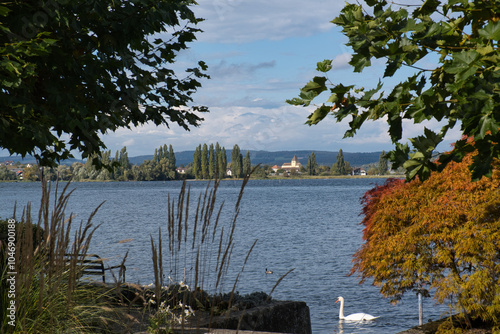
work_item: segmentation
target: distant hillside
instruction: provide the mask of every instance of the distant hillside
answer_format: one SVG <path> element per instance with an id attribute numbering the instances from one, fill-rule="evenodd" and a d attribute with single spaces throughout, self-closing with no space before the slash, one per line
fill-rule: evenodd
<path id="1" fill-rule="evenodd" d="M 35 164 L 36 160 L 33 156 L 27 155 L 24 159 L 20 156 L 4 156 L 0 157 L 0 163 L 2 163 L 6 161 L 20 162 L 24 164 L 30 163 L 31 164 Z M 70 165 L 74 163 L 75 162 L 80 162 L 84 163 L 85 161 L 78 159 L 71 158 L 73 159 L 68 159 L 63 161 L 62 164 L 66 165 Z"/>
<path id="2" fill-rule="evenodd" d="M 286 162 L 290 162 L 295 154 L 299 160 L 303 165 L 307 164 L 308 159 L 312 151 L 307 150 L 291 151 L 279 151 L 275 152 L 263 151 L 254 151 L 250 150 L 250 156 L 252 164 L 275 165 L 281 165 Z M 381 152 L 357 153 L 343 152 L 344 160 L 348 162 L 353 166 L 361 166 L 373 163 L 378 163 Z M 318 165 L 326 165 L 331 166 L 336 160 L 338 152 L 320 151 L 314 151 Z M 175 152 L 177 166 L 182 165 L 185 166 L 192 162 L 194 151 L 183 151 L 179 152 Z M 154 155 L 141 155 L 143 156 L 129 157 L 130 162 L 133 164 L 139 164 L 146 160 L 151 160 Z M 228 163 L 231 159 L 231 154 L 232 150 L 226 150 Z M 242 154 L 246 155 L 246 150 L 241 150 Z"/>
<path id="3" fill-rule="evenodd" d="M 308 158 L 312 151 L 307 150 L 289 151 L 278 151 L 274 152 L 266 151 L 254 151 L 250 150 L 250 155 L 252 164 L 275 165 L 281 165 L 286 162 L 290 162 L 295 154 L 299 160 L 303 165 L 307 164 Z M 354 167 L 367 165 L 373 163 L 378 163 L 381 152 L 357 153 L 343 152 L 344 160 L 350 163 Z M 323 151 L 314 151 L 317 163 L 321 165 L 331 166 L 336 160 L 337 152 Z M 183 151 L 179 152 L 175 152 L 177 166 L 183 165 L 185 166 L 192 162 L 194 151 Z M 20 161 L 24 163 L 35 163 L 35 159 L 29 155 L 24 160 L 19 156 L 5 156 L 0 158 L 0 162 L 9 161 L 15 162 Z M 140 155 L 142 156 L 129 157 L 129 161 L 133 164 L 140 164 L 144 161 L 153 159 L 153 155 Z M 75 162 L 85 162 L 77 159 L 64 160 L 63 164 L 70 165 Z M 230 163 L 232 150 L 226 150 L 227 159 Z M 242 154 L 246 155 L 246 150 L 241 150 Z"/>

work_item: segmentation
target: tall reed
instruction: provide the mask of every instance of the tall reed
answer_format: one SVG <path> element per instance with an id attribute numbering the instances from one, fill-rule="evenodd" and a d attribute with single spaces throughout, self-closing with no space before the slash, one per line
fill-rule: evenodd
<path id="1" fill-rule="evenodd" d="M 41 333 L 68 332 L 91 332 L 93 328 L 104 326 L 100 323 L 102 311 L 95 302 L 97 297 L 81 285 L 77 284 L 81 269 L 77 264 L 78 256 L 84 257 L 87 253 L 92 236 L 98 226 L 93 226 L 92 220 L 100 206 L 93 211 L 86 222 L 82 221 L 74 230 L 74 220 L 72 215 L 66 216 L 65 212 L 72 191 L 68 190 L 68 182 L 59 193 L 59 183 L 55 186 L 53 206 L 51 208 L 51 186 L 42 180 L 42 199 L 37 222 L 32 219 L 31 204 L 26 206 L 16 227 L 15 256 L 15 269 L 9 268 L 9 272 L 15 272 L 15 327 L 6 314 L 2 314 L 0 332 Z M 2 284 L 7 278 L 6 263 L 2 262 Z M 5 289 L 2 285 L 2 302 L 5 302 Z M 33 235 L 33 226 L 37 227 Z"/>
<path id="2" fill-rule="evenodd" d="M 185 307 L 186 302 L 197 303 L 193 307 L 203 307 L 213 309 L 210 301 L 207 292 L 213 296 L 222 292 L 224 280 L 227 275 L 232 253 L 235 246 L 234 239 L 240 207 L 244 189 L 249 180 L 250 173 L 243 180 L 233 211 L 231 215 L 223 215 L 224 202 L 220 203 L 217 199 L 217 194 L 220 184 L 218 179 L 208 184 L 204 192 L 199 195 L 194 209 L 190 207 L 191 203 L 191 191 L 185 180 L 176 201 L 168 196 L 168 218 L 166 224 L 168 243 L 168 272 L 163 268 L 162 249 L 162 234 L 160 228 L 158 234 L 158 240 L 156 244 L 151 235 L 152 256 L 155 279 L 155 289 L 156 302 L 159 306 L 165 284 L 183 289 L 190 289 L 190 294 L 184 293 L 179 295 L 181 299 L 172 303 L 180 301 Z M 255 241 L 247 255 L 244 266 L 257 241 Z M 233 293 L 238 280 L 239 274 L 231 289 Z M 229 221 L 221 221 L 230 216 Z M 186 300 L 189 294 L 191 300 Z M 170 282 L 165 282 L 166 278 Z"/>

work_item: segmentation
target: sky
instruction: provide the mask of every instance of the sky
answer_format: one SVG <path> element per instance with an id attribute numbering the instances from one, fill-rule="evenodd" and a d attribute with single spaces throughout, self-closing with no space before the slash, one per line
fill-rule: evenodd
<path id="1" fill-rule="evenodd" d="M 190 49 L 181 53 L 176 64 L 179 68 L 188 68 L 199 60 L 207 62 L 210 80 L 202 80 L 202 86 L 194 96 L 194 104 L 209 106 L 210 113 L 203 114 L 204 120 L 200 127 L 186 131 L 174 124 L 169 128 L 165 126 L 146 125 L 131 129 L 123 129 L 104 135 L 103 140 L 107 147 L 114 152 L 126 145 L 129 156 L 152 154 L 155 148 L 165 144 L 172 145 L 175 151 L 193 150 L 200 144 L 218 143 L 228 149 L 237 144 L 243 150 L 265 150 L 269 151 L 296 150 L 361 152 L 387 151 L 393 148 L 387 132 L 387 125 L 382 121 L 366 122 L 354 138 L 343 139 L 344 132 L 348 129 L 347 122 L 336 123 L 333 117 L 328 117 L 317 125 L 311 126 L 305 125 L 308 115 L 314 108 L 297 107 L 286 104 L 285 100 L 297 97 L 301 88 L 316 75 L 316 63 L 325 59 L 333 59 L 333 70 L 328 75 L 334 83 L 353 84 L 367 88 L 373 88 L 381 77 L 382 62 L 364 70 L 362 74 L 356 74 L 348 64 L 351 52 L 345 45 L 347 39 L 335 25 L 329 22 L 338 15 L 345 4 L 342 0 L 225 0 L 200 0 L 193 10 L 198 17 L 206 19 L 199 26 L 204 32 L 197 35 L 197 41 L 190 44 Z M 421 133 L 424 126 L 417 126 L 407 123 L 403 134 L 406 139 Z M 425 126 L 435 129 L 439 128 L 435 122 Z M 389 80 L 384 87 L 391 87 Z"/>

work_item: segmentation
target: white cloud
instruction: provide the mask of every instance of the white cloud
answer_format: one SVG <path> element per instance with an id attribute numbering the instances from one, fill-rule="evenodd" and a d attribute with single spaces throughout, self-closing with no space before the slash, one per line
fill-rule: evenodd
<path id="1" fill-rule="evenodd" d="M 289 0 L 285 2 L 277 0 L 256 0 L 252 1 L 236 0 L 199 0 L 199 5 L 192 8 L 198 17 L 207 19 L 198 26 L 205 32 L 198 37 L 200 41 L 223 43 L 244 43 L 263 39 L 278 40 L 290 37 L 307 36 L 315 33 L 328 31 L 334 26 L 330 22 L 340 11 L 344 4 L 342 1 L 313 0 L 306 1 L 296 0 Z"/>
<path id="2" fill-rule="evenodd" d="M 122 129 L 105 137 L 105 142 L 112 151 L 120 149 L 124 143 L 122 138 L 126 137 L 131 144 L 126 146 L 130 156 L 146 154 L 152 154 L 154 148 L 164 144 L 172 144 L 175 151 L 191 150 L 201 143 L 218 143 L 227 148 L 231 148 L 237 143 L 241 149 L 274 151 L 303 149 L 337 151 L 342 148 L 346 151 L 353 151 L 364 152 L 381 150 L 381 145 L 386 145 L 385 150 L 391 146 L 382 122 L 372 122 L 363 129 L 363 138 L 341 139 L 348 127 L 347 122 L 337 123 L 332 118 L 328 117 L 318 125 L 310 126 L 304 124 L 310 111 L 304 108 L 285 105 L 276 108 L 248 107 L 237 106 L 229 107 L 214 107 L 209 114 L 204 114 L 205 120 L 199 128 L 194 128 L 187 132 L 175 126 L 169 129 L 163 126 L 159 127 L 149 124 L 130 130 Z"/>
<path id="3" fill-rule="evenodd" d="M 332 63 L 332 67 L 335 69 L 342 69 L 351 68 L 351 65 L 349 65 L 349 61 L 351 60 L 352 54 L 348 53 L 343 53 L 338 55 L 333 59 Z"/>

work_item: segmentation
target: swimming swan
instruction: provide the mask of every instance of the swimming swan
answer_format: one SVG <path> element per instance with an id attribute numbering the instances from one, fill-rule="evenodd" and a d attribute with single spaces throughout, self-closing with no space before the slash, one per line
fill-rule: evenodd
<path id="1" fill-rule="evenodd" d="M 352 321 L 356 321 L 371 320 L 379 318 L 371 315 L 364 313 L 357 313 L 349 315 L 345 317 L 343 312 L 344 306 L 344 298 L 339 296 L 336 302 L 336 303 L 340 301 L 339 319 L 341 320 Z"/>

